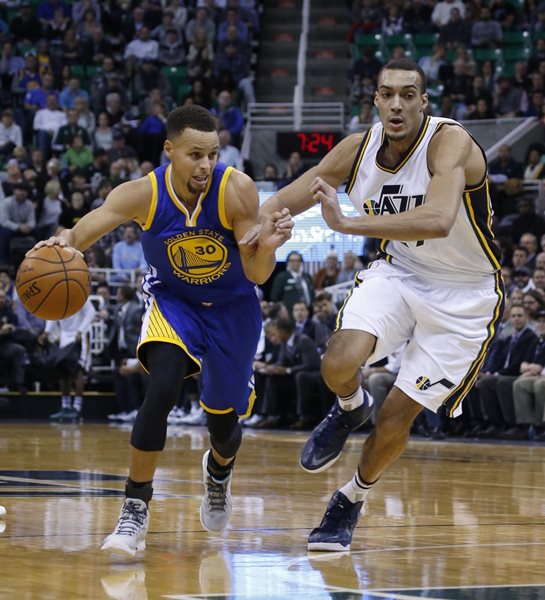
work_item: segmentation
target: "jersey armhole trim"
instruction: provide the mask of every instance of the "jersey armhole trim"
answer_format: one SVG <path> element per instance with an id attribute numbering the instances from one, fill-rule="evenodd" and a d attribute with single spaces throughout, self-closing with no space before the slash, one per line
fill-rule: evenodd
<path id="1" fill-rule="evenodd" d="M 353 187 L 355 183 L 357 176 L 358 171 L 363 158 L 363 156 L 371 136 L 372 126 L 364 135 L 361 142 L 359 147 L 351 169 L 348 181 L 345 190 L 348 195 Z"/>
<path id="2" fill-rule="evenodd" d="M 152 194 L 151 201 L 147 216 L 145 222 L 142 226 L 142 230 L 148 230 L 151 226 L 153 222 L 155 215 L 157 207 L 158 199 L 158 190 L 157 179 L 155 174 L 152 170 L 148 175 L 152 186 Z"/>
<path id="3" fill-rule="evenodd" d="M 223 174 L 220 185 L 218 195 L 218 213 L 221 224 L 225 229 L 229 230 L 233 229 L 227 218 L 226 210 L 225 205 L 225 191 L 228 179 L 232 171 L 234 170 L 233 167 L 227 167 Z"/>
<path id="4" fill-rule="evenodd" d="M 444 126 L 454 126 L 461 127 L 470 137 L 480 150 L 483 156 L 485 167 L 485 172 L 483 177 L 479 183 L 468 186 L 464 188 L 464 192 L 470 192 L 475 191 L 483 187 L 487 181 L 488 173 L 488 166 L 485 152 L 483 149 L 474 137 L 462 124 L 455 122 L 448 122 L 444 121 L 439 123 L 430 138 L 430 142 L 440 129 Z M 426 155 L 426 163 L 428 172 L 430 179 L 434 175 L 430 169 L 427 154 Z"/>

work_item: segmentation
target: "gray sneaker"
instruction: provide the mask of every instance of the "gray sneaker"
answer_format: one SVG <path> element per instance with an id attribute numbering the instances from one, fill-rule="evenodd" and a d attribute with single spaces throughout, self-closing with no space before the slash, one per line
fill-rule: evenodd
<path id="1" fill-rule="evenodd" d="M 120 552 L 134 556 L 138 550 L 145 550 L 145 537 L 148 530 L 150 517 L 148 509 L 145 502 L 139 499 L 130 498 L 126 498 L 121 509 L 118 523 L 113 533 L 106 537 L 100 550 L 116 553 Z"/>
<path id="2" fill-rule="evenodd" d="M 229 521 L 232 511 L 231 483 L 232 473 L 224 480 L 218 481 L 210 474 L 207 467 L 210 449 L 204 454 L 202 463 L 203 471 L 203 478 L 205 489 L 205 493 L 202 500 L 200 508 L 200 520 L 204 529 L 215 532 L 224 530 Z"/>

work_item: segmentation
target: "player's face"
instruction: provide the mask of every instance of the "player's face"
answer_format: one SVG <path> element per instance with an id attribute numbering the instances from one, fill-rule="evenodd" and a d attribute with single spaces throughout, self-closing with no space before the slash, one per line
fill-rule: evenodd
<path id="1" fill-rule="evenodd" d="M 164 146 L 167 157 L 171 160 L 173 173 L 177 187 L 181 186 L 180 191 L 183 195 L 186 191 L 193 195 L 198 195 L 204 191 L 217 163 L 219 144 L 217 132 L 205 132 L 192 129 L 185 129 L 180 136 L 176 136 L 173 140 L 167 139 Z"/>
<path id="2" fill-rule="evenodd" d="M 422 94 L 420 76 L 417 71 L 410 71 L 387 69 L 382 72 L 378 84 L 378 89 L 375 95 L 375 104 L 377 108 L 387 137 L 393 141 L 401 141 L 407 138 L 412 138 L 418 130 L 421 124 L 423 115 L 428 103 L 426 94 Z"/>

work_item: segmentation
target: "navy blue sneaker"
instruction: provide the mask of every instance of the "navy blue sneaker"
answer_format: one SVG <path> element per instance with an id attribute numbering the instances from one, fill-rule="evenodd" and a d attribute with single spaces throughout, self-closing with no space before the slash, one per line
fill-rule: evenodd
<path id="1" fill-rule="evenodd" d="M 319 527 L 314 529 L 309 536 L 308 541 L 308 551 L 329 551 L 344 552 L 349 551 L 352 539 L 353 531 L 357 523 L 363 504 L 363 500 L 352 504 L 343 493 L 337 490 L 332 497 Z"/>
<path id="2" fill-rule="evenodd" d="M 369 403 L 369 396 L 364 391 L 365 399 L 362 405 L 351 411 L 345 411 L 341 409 L 337 399 L 329 413 L 324 419 L 313 431 L 310 437 L 303 447 L 300 459 L 300 465 L 306 472 L 318 473 L 327 469 L 338 460 L 349 434 L 363 425 L 372 413 L 372 407 Z"/>

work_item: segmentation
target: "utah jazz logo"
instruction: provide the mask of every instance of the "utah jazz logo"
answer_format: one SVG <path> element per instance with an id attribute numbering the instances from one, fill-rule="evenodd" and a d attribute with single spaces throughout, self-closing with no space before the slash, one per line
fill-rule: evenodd
<path id="1" fill-rule="evenodd" d="M 454 384 L 448 380 L 444 378 L 432 383 L 427 376 L 421 376 L 417 378 L 415 385 L 418 389 L 424 391 L 435 385 L 441 385 L 449 389 L 453 388 Z"/>
<path id="2" fill-rule="evenodd" d="M 167 251 L 170 262 L 174 268 L 175 275 L 188 283 L 200 285 L 210 283 L 221 277 L 230 266 L 227 262 L 228 252 L 226 247 L 217 239 L 208 235 L 197 235 L 176 240 L 168 245 Z"/>
<path id="3" fill-rule="evenodd" d="M 384 185 L 381 190 L 380 197 L 378 200 L 371 199 L 365 199 L 362 204 L 364 212 L 368 215 L 396 214 L 404 212 L 422 205 L 425 201 L 425 194 L 412 195 L 408 194 L 402 194 L 404 185 Z M 424 241 L 419 241 L 410 243 L 402 242 L 408 246 L 419 246 L 423 245 Z"/>
<path id="4" fill-rule="evenodd" d="M 423 204 L 425 200 L 425 194 L 414 195 L 402 194 L 404 185 L 383 185 L 379 200 L 367 199 L 363 201 L 363 208 L 366 214 L 371 215 L 394 214 L 401 213 Z"/>

